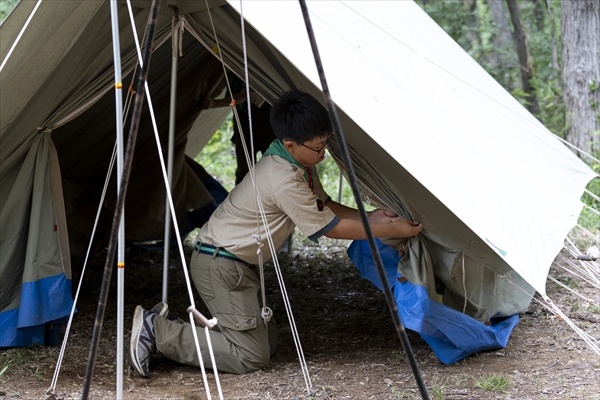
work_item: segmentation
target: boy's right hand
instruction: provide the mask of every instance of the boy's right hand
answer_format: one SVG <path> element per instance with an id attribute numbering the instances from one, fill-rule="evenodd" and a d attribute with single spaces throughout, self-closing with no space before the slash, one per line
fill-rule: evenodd
<path id="1" fill-rule="evenodd" d="M 394 230 L 397 231 L 397 235 L 394 235 L 394 237 L 402 238 L 413 237 L 422 231 L 423 226 L 420 222 L 407 220 L 408 219 L 401 219 L 392 223 L 394 226 Z"/>

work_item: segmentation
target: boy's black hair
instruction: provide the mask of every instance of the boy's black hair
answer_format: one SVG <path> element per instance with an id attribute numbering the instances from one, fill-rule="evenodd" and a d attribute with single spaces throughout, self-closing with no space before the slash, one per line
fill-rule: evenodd
<path id="1" fill-rule="evenodd" d="M 325 137 L 333 131 L 327 110 L 313 97 L 309 94 L 298 90 L 293 90 L 283 94 L 279 101 L 272 108 L 270 114 L 270 122 L 274 132 L 279 140 L 289 139 L 301 143 L 309 141 L 315 138 Z"/>

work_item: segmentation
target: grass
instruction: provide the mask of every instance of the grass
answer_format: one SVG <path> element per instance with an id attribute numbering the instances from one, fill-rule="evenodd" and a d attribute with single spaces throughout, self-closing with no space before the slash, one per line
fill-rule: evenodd
<path id="1" fill-rule="evenodd" d="M 392 387 L 392 392 L 394 395 L 396 399 L 411 399 L 415 398 L 415 394 L 412 392 L 408 390 L 401 390 L 399 389 L 395 386 Z"/>
<path id="2" fill-rule="evenodd" d="M 479 380 L 475 378 L 475 386 L 487 391 L 497 392 L 505 394 L 508 394 L 508 388 L 512 387 L 512 383 L 509 377 L 505 375 L 501 374 L 488 375 L 484 374 Z"/>
<path id="3" fill-rule="evenodd" d="M 439 387 L 435 386 L 431 388 L 430 393 L 431 397 L 436 400 L 442 400 L 444 399 L 443 395 L 444 387 Z"/>
<path id="4" fill-rule="evenodd" d="M 23 347 L 7 349 L 0 351 L 0 378 L 8 377 L 14 374 L 25 374 L 30 376 L 41 382 L 45 380 L 44 376 L 52 366 L 56 356 L 57 348 L 43 346 L 38 344 L 34 344 L 28 347 Z"/>
<path id="5" fill-rule="evenodd" d="M 430 398 L 437 400 L 444 400 L 444 392 L 450 387 L 448 378 L 442 378 L 440 379 L 434 379 L 429 390 Z"/>
<path id="6" fill-rule="evenodd" d="M 595 304 L 590 304 L 587 308 L 586 310 L 588 313 L 595 314 L 600 314 L 600 306 Z"/>
<path id="7" fill-rule="evenodd" d="M 572 289 L 575 289 L 579 287 L 580 286 L 580 282 L 577 280 L 570 278 L 566 278 L 564 282 L 565 284 L 566 285 Z"/>
<path id="8" fill-rule="evenodd" d="M 5 375 L 9 375 L 13 373 L 18 369 L 25 364 L 26 357 L 25 353 L 28 348 L 13 348 L 15 349 L 10 349 L 0 352 L 0 369 L 1 371 L 0 376 Z"/>

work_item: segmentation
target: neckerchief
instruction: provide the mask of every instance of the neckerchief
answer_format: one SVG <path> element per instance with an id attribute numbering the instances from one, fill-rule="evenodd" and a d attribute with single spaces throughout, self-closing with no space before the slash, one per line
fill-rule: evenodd
<path id="1" fill-rule="evenodd" d="M 274 155 L 280 156 L 288 161 L 292 164 L 296 165 L 304 170 L 304 177 L 314 194 L 313 181 L 312 177 L 314 173 L 313 167 L 305 167 L 298 163 L 287 150 L 279 139 L 275 139 L 263 155 L 263 156 Z"/>

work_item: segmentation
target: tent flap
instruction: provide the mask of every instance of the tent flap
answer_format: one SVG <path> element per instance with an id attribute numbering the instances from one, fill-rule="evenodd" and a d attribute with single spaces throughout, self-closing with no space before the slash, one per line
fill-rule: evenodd
<path id="1" fill-rule="evenodd" d="M 395 272 L 401 258 L 394 249 L 378 241 L 378 245 L 381 255 L 389 285 L 393 290 L 401 320 L 404 326 L 419 333 L 430 346 L 440 361 L 446 364 L 451 364 L 469 355 L 484 351 L 504 348 L 512 331 L 519 319 L 518 314 L 502 317 L 491 318 L 487 325 L 463 313 L 431 299 L 426 288 L 418 284 L 414 284 L 403 278 L 402 274 Z M 348 255 L 363 277 L 369 280 L 382 290 L 381 284 L 368 243 L 364 241 L 354 241 L 348 250 Z M 476 314 L 483 313 L 480 308 Z M 491 297 L 492 293 L 487 294 Z"/>

